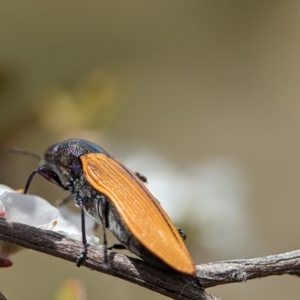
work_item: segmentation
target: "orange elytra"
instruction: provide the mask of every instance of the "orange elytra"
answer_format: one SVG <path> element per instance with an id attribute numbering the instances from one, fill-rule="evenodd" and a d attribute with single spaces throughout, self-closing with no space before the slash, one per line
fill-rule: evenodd
<path id="1" fill-rule="evenodd" d="M 105 229 L 110 230 L 121 243 L 129 250 L 146 261 L 161 267 L 169 267 L 179 272 L 194 276 L 196 275 L 195 265 L 183 241 L 183 234 L 178 230 L 160 204 L 150 192 L 144 184 L 145 177 L 130 170 L 122 163 L 100 147 L 88 141 L 76 139 L 72 139 L 49 147 L 45 152 L 43 164 L 29 176 L 25 189 L 26 193 L 34 175 L 39 174 L 48 180 L 69 191 L 74 195 L 75 204 L 81 208 L 82 218 L 82 235 L 83 249 L 77 262 L 77 267 L 83 263 L 87 252 L 87 245 L 84 227 L 84 211 L 103 227 L 105 252 L 105 260 L 107 260 L 107 245 Z"/>

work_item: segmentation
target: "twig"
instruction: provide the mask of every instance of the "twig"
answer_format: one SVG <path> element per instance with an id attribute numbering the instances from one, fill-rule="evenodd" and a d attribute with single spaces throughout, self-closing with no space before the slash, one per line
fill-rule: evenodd
<path id="1" fill-rule="evenodd" d="M 88 250 L 88 254 L 84 264 L 88 268 L 130 281 L 157 292 L 175 299 L 189 299 L 216 300 L 217 298 L 209 295 L 195 283 L 194 278 L 172 271 L 163 271 L 153 267 L 141 260 L 129 257 L 112 251 L 108 251 L 109 265 L 104 264 L 104 256 L 101 248 L 89 245 Z M 27 248 L 52 255 L 75 263 L 82 248 L 82 243 L 73 239 L 69 239 L 55 232 L 43 230 L 20 223 L 8 223 L 0 218 L 0 239 Z"/>
<path id="2" fill-rule="evenodd" d="M 197 267 L 197 277 L 203 288 L 199 288 L 194 278 L 172 271 L 163 271 L 153 267 L 140 260 L 110 251 L 108 252 L 109 258 L 109 265 L 105 265 L 103 261 L 103 252 L 100 248 L 90 245 L 88 248 L 88 254 L 84 265 L 91 269 L 121 278 L 175 299 L 193 299 L 212 300 L 217 298 L 207 293 L 202 289 L 222 284 L 237 282 L 243 282 L 250 279 L 259 278 L 274 275 L 290 274 L 295 275 L 300 275 L 300 250 L 290 252 L 286 253 L 253 259 L 222 261 L 199 265 Z M 26 225 L 18 223 L 8 223 L 0 218 L 0 239 L 6 241 L 31 249 L 64 259 L 75 263 L 81 250 L 81 242 L 66 238 L 54 232 L 42 230 Z"/>
<path id="3" fill-rule="evenodd" d="M 250 259 L 244 259 L 230 260 L 210 263 L 197 266 L 198 273 L 198 277 L 201 281 L 205 289 L 206 288 L 224 284 L 238 282 L 245 282 L 251 279 L 260 278 L 270 276 L 287 274 L 300 276 L 300 250 L 297 250 L 280 254 Z"/>

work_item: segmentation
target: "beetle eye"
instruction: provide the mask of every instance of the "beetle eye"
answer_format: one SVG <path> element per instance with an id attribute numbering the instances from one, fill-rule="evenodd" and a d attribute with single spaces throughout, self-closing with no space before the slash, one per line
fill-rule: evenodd
<path id="1" fill-rule="evenodd" d="M 75 177 L 76 175 L 76 177 L 80 175 L 81 173 L 81 167 L 79 163 L 77 162 L 75 162 L 72 167 L 72 170 Z"/>

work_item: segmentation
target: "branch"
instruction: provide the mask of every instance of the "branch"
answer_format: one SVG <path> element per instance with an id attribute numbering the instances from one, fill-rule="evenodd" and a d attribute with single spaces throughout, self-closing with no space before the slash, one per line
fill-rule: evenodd
<path id="1" fill-rule="evenodd" d="M 251 279 L 283 274 L 300 275 L 300 250 L 290 252 L 282 254 L 252 259 L 222 261 L 199 265 L 197 267 L 197 277 L 203 288 L 201 289 L 195 278 L 172 271 L 165 271 L 155 268 L 141 260 L 129 257 L 112 251 L 108 251 L 109 261 L 109 265 L 104 265 L 104 258 L 102 249 L 89 244 L 88 250 L 88 254 L 84 265 L 91 269 L 130 281 L 174 299 L 191 299 L 216 300 L 217 298 L 205 292 L 204 288 L 212 287 L 217 285 L 236 282 L 244 282 Z M 76 240 L 68 239 L 61 235 L 52 231 L 41 230 L 24 224 L 16 223 L 8 223 L 0 218 L 0 239 L 6 241 L 17 244 L 24 247 L 52 255 L 75 263 L 82 248 L 82 243 Z"/>
<path id="2" fill-rule="evenodd" d="M 108 251 L 108 255 L 109 265 L 104 264 L 104 256 L 101 248 L 89 245 L 86 259 L 83 265 L 90 269 L 121 278 L 172 298 L 175 299 L 189 299 L 216 300 L 217 298 L 209 295 L 203 290 L 193 277 L 184 275 L 174 271 L 168 271 L 167 276 L 165 271 L 160 270 L 148 264 L 141 260 L 126 256 L 112 251 Z M 8 223 L 4 220 L 0 218 L 0 240 L 10 242 L 26 248 L 49 254 L 75 263 L 82 248 L 82 243 L 73 239 L 69 239 L 55 232 L 43 230 L 20 223 Z"/>
<path id="3" fill-rule="evenodd" d="M 223 284 L 238 282 L 245 282 L 251 279 L 266 277 L 276 275 L 282 275 L 287 274 L 300 276 L 300 250 L 293 251 L 280 254 L 250 259 L 244 259 L 230 260 L 198 265 L 197 268 L 198 277 L 204 288 L 212 287 Z"/>

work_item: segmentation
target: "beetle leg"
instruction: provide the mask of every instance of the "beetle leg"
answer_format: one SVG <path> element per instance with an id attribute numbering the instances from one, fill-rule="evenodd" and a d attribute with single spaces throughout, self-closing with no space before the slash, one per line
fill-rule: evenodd
<path id="1" fill-rule="evenodd" d="M 87 244 L 85 228 L 85 217 L 84 206 L 82 198 L 78 195 L 77 196 L 77 202 L 80 208 L 81 216 L 81 223 L 82 237 L 82 241 L 83 247 L 77 261 L 76 262 L 76 266 L 79 267 L 82 265 L 86 257 L 87 251 Z"/>
<path id="2" fill-rule="evenodd" d="M 108 263 L 107 246 L 107 241 L 106 228 L 108 227 L 108 223 L 107 212 L 108 214 L 107 199 L 103 196 L 101 196 L 99 201 L 100 203 L 101 215 L 100 213 L 102 226 L 103 233 L 103 237 L 104 253 L 104 263 L 106 264 Z M 99 209 L 99 204 L 98 206 L 98 211 Z"/>
<path id="3" fill-rule="evenodd" d="M 187 237 L 184 231 L 181 229 L 177 227 L 178 232 L 184 241 L 185 240 L 186 240 Z"/>
<path id="4" fill-rule="evenodd" d="M 27 194 L 29 188 L 34 176 L 37 174 L 41 175 L 43 177 L 49 181 L 59 186 L 65 190 L 69 190 L 69 188 L 68 187 L 63 185 L 59 177 L 55 172 L 50 169 L 43 167 L 39 167 L 38 169 L 33 172 L 32 173 L 29 177 L 26 184 L 24 191 L 24 194 Z"/>
<path id="5" fill-rule="evenodd" d="M 135 172 L 135 173 L 140 180 L 145 183 L 147 183 L 147 178 L 145 176 L 138 172 Z"/>

